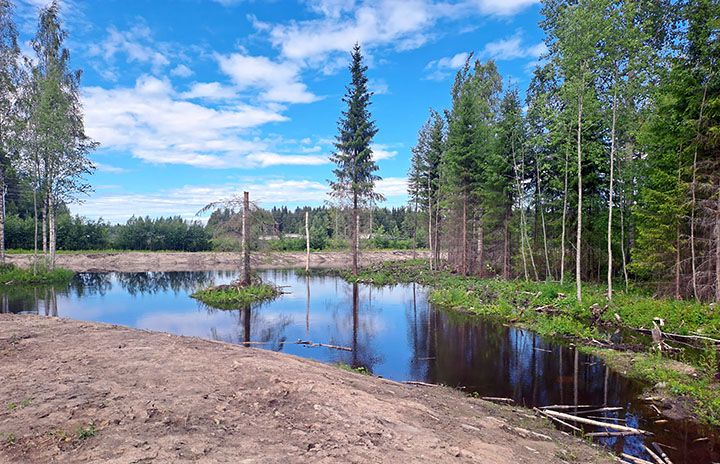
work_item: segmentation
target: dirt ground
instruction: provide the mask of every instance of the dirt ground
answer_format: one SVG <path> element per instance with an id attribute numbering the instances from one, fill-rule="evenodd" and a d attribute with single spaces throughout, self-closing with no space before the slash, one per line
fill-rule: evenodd
<path id="1" fill-rule="evenodd" d="M 151 463 L 184 462 L 211 463 L 374 463 L 423 462 L 492 463 L 613 462 L 604 450 L 561 433 L 523 409 L 500 406 L 466 397 L 452 389 L 402 384 L 367 376 L 284 354 L 192 338 L 54 318 L 2 314 L 0 322 L 0 463 Z"/>
<path id="2" fill-rule="evenodd" d="M 99 252 L 95 253 L 74 253 L 58 254 L 56 262 L 57 266 L 80 272 L 103 272 L 112 271 L 129 272 L 231 270 L 238 269 L 240 265 L 240 254 L 228 252 Z M 264 252 L 251 254 L 251 265 L 260 268 L 292 268 L 305 266 L 306 254 L 298 252 Z M 351 256 L 349 252 L 313 252 L 311 256 L 310 267 L 342 268 L 350 266 Z M 392 260 L 412 259 L 414 255 L 412 251 L 400 250 L 390 250 L 386 251 L 366 251 L 361 254 L 361 265 L 367 265 Z M 7 261 L 26 268 L 32 265 L 33 256 L 29 254 L 7 255 Z M 416 256 L 421 258 L 430 256 L 428 252 L 418 251 Z"/>

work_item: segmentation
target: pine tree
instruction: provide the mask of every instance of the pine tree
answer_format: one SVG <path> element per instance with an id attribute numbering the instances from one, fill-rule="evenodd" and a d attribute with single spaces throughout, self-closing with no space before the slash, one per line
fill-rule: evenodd
<path id="1" fill-rule="evenodd" d="M 373 157 L 371 142 L 378 131 L 369 111 L 372 93 L 368 90 L 367 67 L 364 65 L 360 45 L 356 43 L 351 54 L 351 63 L 349 67 L 351 75 L 351 82 L 342 101 L 347 105 L 338 122 L 338 133 L 335 144 L 336 151 L 330 158 L 337 165 L 334 170 L 335 180 L 330 182 L 332 196 L 349 201 L 352 213 L 352 271 L 355 276 L 358 271 L 359 235 L 359 209 L 382 199 L 382 195 L 375 192 L 375 183 L 381 178 L 375 173 L 378 169 Z"/>

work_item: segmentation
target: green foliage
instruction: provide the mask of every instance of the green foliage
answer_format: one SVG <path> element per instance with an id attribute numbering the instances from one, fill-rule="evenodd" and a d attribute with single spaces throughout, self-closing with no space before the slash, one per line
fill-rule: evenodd
<path id="1" fill-rule="evenodd" d="M 335 144 L 337 151 L 331 155 L 331 161 L 337 165 L 333 171 L 336 180 L 330 182 L 333 197 L 350 201 L 353 208 L 383 199 L 381 195 L 374 191 L 375 183 L 381 178 L 374 173 L 379 169 L 372 155 L 371 142 L 378 131 L 369 111 L 372 93 L 368 89 L 367 66 L 364 65 L 360 47 L 357 43 L 352 50 L 349 68 L 351 75 L 351 82 L 343 99 L 347 106 L 338 123 L 338 133 Z"/>
<path id="2" fill-rule="evenodd" d="M 116 240 L 117 247 L 121 249 L 144 250 L 154 251 L 159 250 L 202 251 L 210 249 L 210 237 L 208 233 L 199 222 L 188 222 L 179 217 L 153 219 L 148 217 L 132 217 L 127 222 L 125 226 L 118 229 Z"/>
<path id="3" fill-rule="evenodd" d="M 198 291 L 190 296 L 211 307 L 221 309 L 237 309 L 243 306 L 258 302 L 271 300 L 276 298 L 281 294 L 278 288 L 272 285 L 261 283 L 243 287 L 237 286 L 222 286 L 210 288 Z"/>
<path id="4" fill-rule="evenodd" d="M 348 364 L 340 362 L 340 363 L 335 364 L 341 369 L 350 372 L 358 373 L 364 375 L 371 375 L 371 373 L 366 367 L 362 366 L 354 367 Z"/>
<path id="5" fill-rule="evenodd" d="M 76 435 L 79 440 L 85 440 L 94 436 L 98 434 L 98 430 L 94 423 L 91 423 L 87 425 L 81 425 L 76 428 Z"/>
<path id="6" fill-rule="evenodd" d="M 61 268 L 56 268 L 51 270 L 40 267 L 35 274 L 32 269 L 22 269 L 10 264 L 4 264 L 0 266 L 0 284 L 11 285 L 27 285 L 50 284 L 68 284 L 73 277 L 75 273 L 69 270 Z"/>

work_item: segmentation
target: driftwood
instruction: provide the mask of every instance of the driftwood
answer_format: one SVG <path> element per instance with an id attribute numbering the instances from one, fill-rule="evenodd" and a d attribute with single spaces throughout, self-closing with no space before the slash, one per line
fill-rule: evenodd
<path id="1" fill-rule="evenodd" d="M 514 401 L 512 398 L 494 397 L 487 397 L 484 396 L 479 398 L 486 401 L 494 402 L 507 403 L 514 403 Z"/>
<path id="2" fill-rule="evenodd" d="M 535 408 L 534 409 L 535 411 L 544 417 L 545 417 L 560 424 L 565 426 L 579 433 L 583 433 L 583 431 L 579 428 L 564 421 L 558 418 L 552 416 L 545 413 L 546 412 L 539 409 Z"/>
<path id="3" fill-rule="evenodd" d="M 664 451 L 657 442 L 653 442 L 651 445 L 656 451 L 661 458 L 663 459 L 666 464 L 673 464 L 672 462 Z"/>
<path id="4" fill-rule="evenodd" d="M 621 456 L 622 458 L 635 464 L 653 464 L 652 462 L 624 453 L 622 453 Z"/>
<path id="5" fill-rule="evenodd" d="M 429 387 L 436 387 L 440 385 L 435 384 L 418 381 L 405 381 L 401 383 L 412 385 L 422 386 Z"/>
<path id="6" fill-rule="evenodd" d="M 584 435 L 588 437 L 602 437 L 623 436 L 628 436 L 637 435 L 637 433 L 633 432 L 621 432 L 618 431 L 614 432 L 595 432 L 585 433 Z"/>
<path id="7" fill-rule="evenodd" d="M 600 406 L 586 405 L 547 405 L 549 406 L 544 406 L 540 407 L 540 409 L 545 410 L 549 409 L 562 410 L 568 409 L 585 408 L 597 408 Z"/>
<path id="8" fill-rule="evenodd" d="M 645 446 L 643 446 L 645 450 L 653 459 L 656 463 L 657 464 L 666 464 L 665 461 L 648 447 L 644 445 Z"/>
<path id="9" fill-rule="evenodd" d="M 651 435 L 651 433 L 646 431 L 626 426 L 604 422 L 572 415 L 552 410 L 544 410 L 545 414 L 551 415 L 564 420 L 598 427 L 602 428 L 606 428 L 618 431 L 628 432 L 632 432 L 639 434 Z"/>
<path id="10" fill-rule="evenodd" d="M 334 345 L 321 343 L 317 343 L 310 341 L 300 340 L 295 341 L 297 342 L 282 342 L 288 344 L 294 344 L 303 345 L 311 347 L 322 347 L 339 350 L 351 352 L 353 348 L 347 347 Z"/>
<path id="11" fill-rule="evenodd" d="M 663 336 L 670 339 L 677 339 L 700 340 L 709 341 L 720 345 L 720 339 L 718 339 L 695 333 L 691 335 L 684 335 L 665 332 L 661 332 Z M 652 330 L 649 329 L 639 328 L 634 329 L 639 332 L 652 335 Z"/>
<path id="12" fill-rule="evenodd" d="M 623 407 L 605 407 L 594 409 L 587 410 L 577 411 L 577 414 L 586 414 L 600 412 L 606 412 L 619 411 L 623 409 Z"/>

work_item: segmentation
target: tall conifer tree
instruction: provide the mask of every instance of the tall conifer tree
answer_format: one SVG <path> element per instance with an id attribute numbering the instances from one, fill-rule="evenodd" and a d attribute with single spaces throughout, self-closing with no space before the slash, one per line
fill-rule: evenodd
<path id="1" fill-rule="evenodd" d="M 336 151 L 330 158 L 337 165 L 333 171 L 336 179 L 330 182 L 332 196 L 349 201 L 352 214 L 352 271 L 355 276 L 358 271 L 359 235 L 359 209 L 384 198 L 375 191 L 375 183 L 381 178 L 374 173 L 379 169 L 374 160 L 371 144 L 377 130 L 369 109 L 371 102 L 372 93 L 368 89 L 367 67 L 364 63 L 360 45 L 356 43 L 351 54 L 351 62 L 349 68 L 351 75 L 351 82 L 342 101 L 348 106 L 342 113 L 338 123 L 338 133 L 335 144 Z"/>

